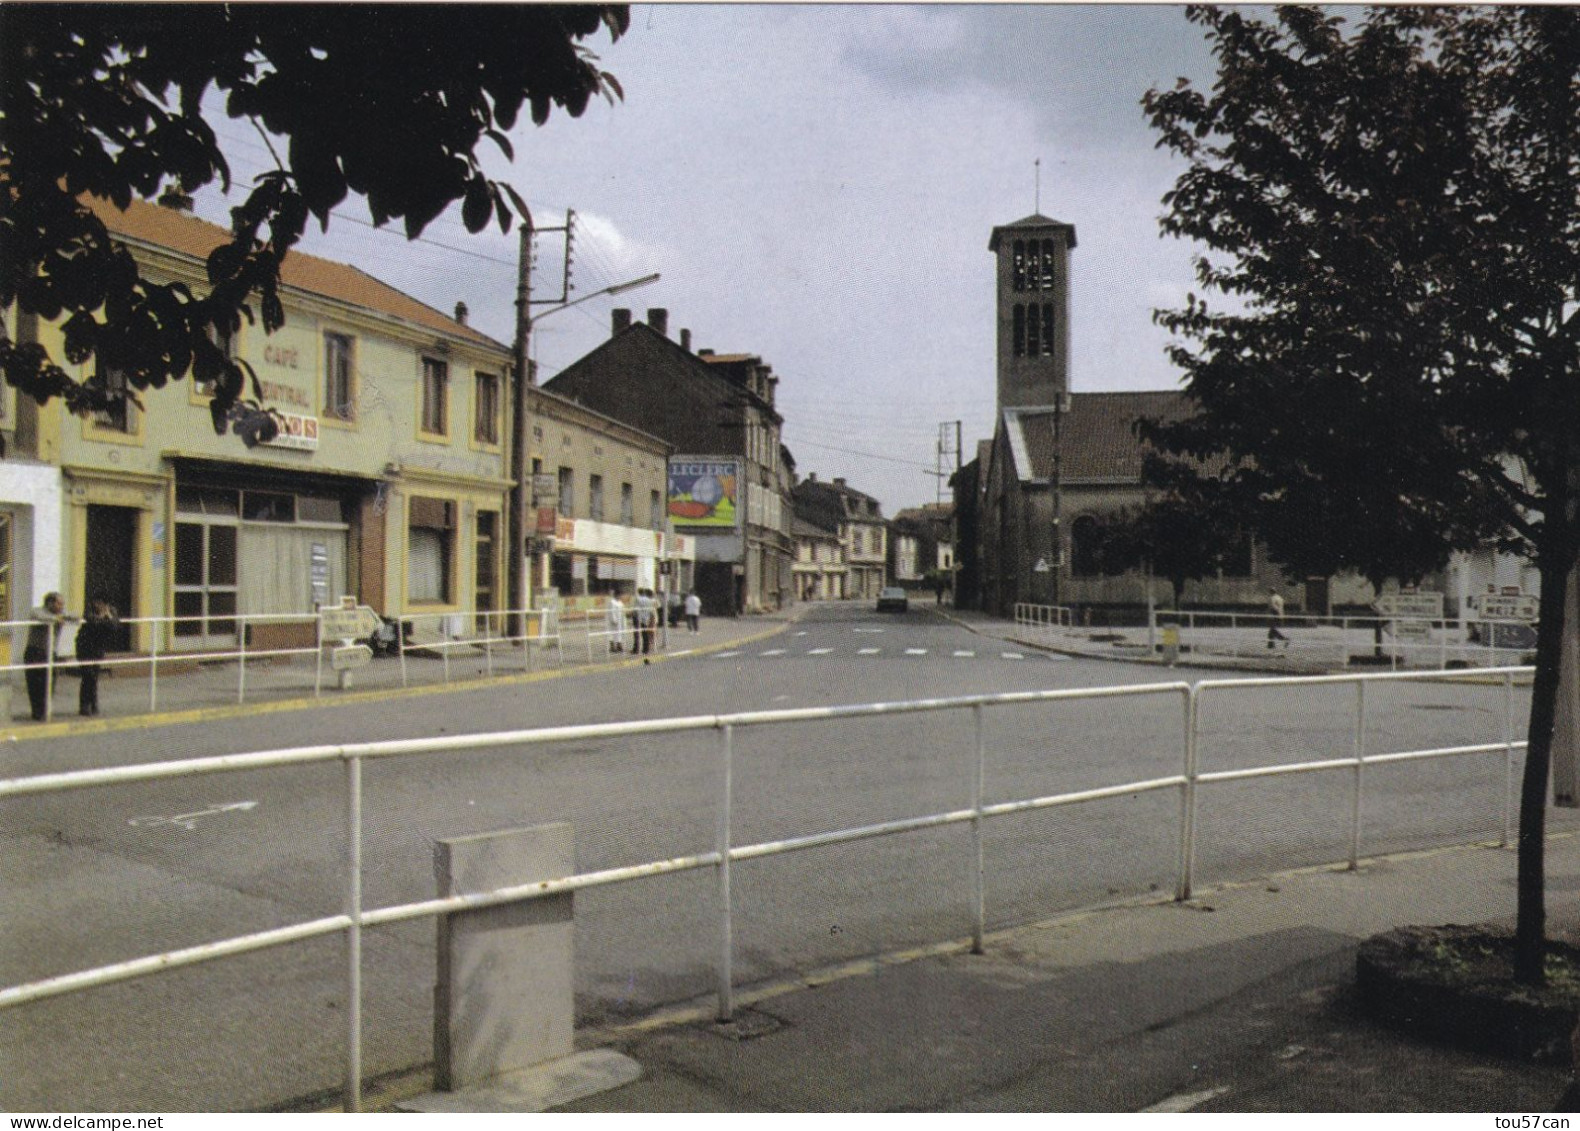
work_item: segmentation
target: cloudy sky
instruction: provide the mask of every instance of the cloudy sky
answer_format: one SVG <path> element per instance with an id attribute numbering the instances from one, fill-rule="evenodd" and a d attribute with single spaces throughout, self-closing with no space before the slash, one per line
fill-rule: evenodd
<path id="1" fill-rule="evenodd" d="M 571 297 L 657 271 L 662 281 L 616 299 L 601 297 L 542 319 L 532 346 L 545 380 L 605 338 L 612 306 L 668 308 L 672 336 L 689 327 L 694 347 L 759 354 L 777 374 L 785 438 L 801 475 L 840 476 L 882 501 L 886 514 L 937 498 L 938 433 L 961 421 L 966 457 L 991 433 L 994 407 L 993 260 L 986 247 L 991 229 L 1037 210 L 1051 217 L 1074 224 L 1072 384 L 1077 391 L 1167 388 L 1177 383 L 1150 312 L 1180 303 L 1192 284 L 1188 247 L 1159 237 L 1156 218 L 1179 167 L 1158 150 L 1138 104 L 1145 91 L 1185 75 L 1210 86 L 1211 62 L 1200 33 L 1174 5 L 873 6 L 863 5 L 633 5 L 630 31 L 614 44 L 603 34 L 589 44 L 625 89 L 622 103 L 596 103 L 578 120 L 557 111 L 545 127 L 517 126 L 515 164 L 497 166 L 529 202 L 539 227 L 562 224 L 567 207 L 578 213 Z M 447 312 L 464 299 L 476 326 L 508 343 L 513 323 L 515 234 L 468 236 L 454 214 L 439 218 L 416 244 L 367 224 L 364 204 L 348 201 L 306 251 L 353 263 Z M 218 125 L 239 182 L 263 166 L 268 152 L 245 125 Z M 540 237 L 536 294 L 558 293 L 563 245 L 550 233 Z M 226 202 L 209 196 L 198 210 L 223 223 Z"/>

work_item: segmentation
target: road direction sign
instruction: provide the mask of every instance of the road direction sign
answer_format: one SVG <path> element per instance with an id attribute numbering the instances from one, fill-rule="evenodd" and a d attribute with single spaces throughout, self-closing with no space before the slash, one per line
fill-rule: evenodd
<path id="1" fill-rule="evenodd" d="M 1443 594 L 1438 592 L 1421 592 L 1406 594 L 1401 593 L 1384 595 L 1377 600 L 1376 607 L 1379 613 L 1385 617 L 1421 617 L 1439 620 L 1442 616 L 1444 604 Z"/>
<path id="2" fill-rule="evenodd" d="M 372 660 L 372 650 L 367 646 L 360 643 L 336 648 L 330 653 L 331 669 L 338 671 L 346 671 L 365 666 Z"/>
<path id="3" fill-rule="evenodd" d="M 381 617 L 368 606 L 356 604 L 355 597 L 344 597 L 338 607 L 332 606 L 321 607 L 319 613 L 321 625 L 321 638 L 349 640 L 364 638 L 373 634 L 381 626 Z"/>
<path id="4" fill-rule="evenodd" d="M 1539 602 L 1536 597 L 1527 595 L 1484 594 L 1472 598 L 1472 602 L 1481 619 L 1489 621 L 1506 621 L 1529 622 L 1537 619 Z"/>

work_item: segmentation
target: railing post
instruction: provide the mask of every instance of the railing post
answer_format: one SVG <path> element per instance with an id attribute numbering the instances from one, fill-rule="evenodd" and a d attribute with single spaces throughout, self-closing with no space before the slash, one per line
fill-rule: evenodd
<path id="1" fill-rule="evenodd" d="M 1358 701 L 1353 746 L 1355 759 L 1351 819 L 1351 841 L 1348 866 L 1351 871 L 1358 870 L 1363 805 L 1364 761 L 1366 745 L 1366 679 L 1357 680 Z"/>
<path id="2" fill-rule="evenodd" d="M 323 649 L 324 643 L 322 614 L 315 616 L 315 639 L 316 643 L 315 666 L 315 680 L 314 693 L 315 699 L 321 695 L 323 670 Z"/>
<path id="3" fill-rule="evenodd" d="M 396 620 L 396 632 L 401 680 L 402 688 L 408 687 L 407 652 L 407 634 L 405 629 L 406 621 L 398 614 Z"/>
<path id="4" fill-rule="evenodd" d="M 447 686 L 450 682 L 450 656 L 453 640 L 447 632 L 449 625 L 447 616 L 439 621 L 440 635 L 444 638 L 441 644 L 441 652 L 443 668 L 443 681 Z"/>
<path id="5" fill-rule="evenodd" d="M 53 721 L 53 702 L 56 689 L 55 682 L 56 655 L 58 636 L 61 625 L 56 621 L 50 621 L 47 626 L 47 642 L 45 662 L 45 707 L 44 722 Z"/>
<path id="6" fill-rule="evenodd" d="M 493 637 L 492 632 L 492 612 L 484 612 L 484 629 L 485 665 L 487 674 L 491 679 L 493 675 L 492 654 Z"/>
<path id="7" fill-rule="evenodd" d="M 361 758 L 352 755 L 347 761 L 347 847 L 346 914 L 350 922 L 347 932 L 347 1050 L 344 1107 L 347 1112 L 361 1111 L 362 1052 L 361 1031 L 362 988 L 361 984 L 362 918 L 361 856 L 362 796 Z"/>
<path id="8" fill-rule="evenodd" d="M 1501 837 L 1500 847 L 1508 848 L 1511 840 L 1510 815 L 1513 806 L 1514 790 L 1514 741 L 1512 672 L 1506 671 L 1504 675 L 1504 734 L 1505 756 L 1505 785 L 1502 803 Z"/>
<path id="9" fill-rule="evenodd" d="M 157 675 L 161 634 L 159 621 L 155 619 L 152 624 L 152 637 L 150 655 L 150 713 L 157 712 Z"/>
<path id="10" fill-rule="evenodd" d="M 981 955 L 984 951 L 985 921 L 985 865 L 983 835 L 983 798 L 985 765 L 984 707 L 979 703 L 973 706 L 975 749 L 974 769 L 971 787 L 971 805 L 975 815 L 972 821 L 972 838 L 974 857 L 973 888 L 973 936 L 971 953 Z"/>
<path id="11" fill-rule="evenodd" d="M 238 693 L 238 704 L 245 703 L 246 648 L 247 639 L 245 615 L 239 613 L 237 622 L 239 635 Z"/>
<path id="12" fill-rule="evenodd" d="M 733 726 L 726 724 L 722 729 L 720 753 L 720 792 L 716 830 L 716 851 L 718 856 L 717 895 L 719 918 L 716 1019 L 721 1022 L 732 1020 L 734 1007 L 732 986 L 733 928 L 731 897 L 731 862 L 730 857 L 732 830 Z"/>
<path id="13" fill-rule="evenodd" d="M 1198 688 L 1194 684 L 1184 691 L 1184 720 L 1183 783 L 1181 791 L 1181 829 L 1176 900 L 1182 902 L 1190 898 L 1192 890 L 1195 848 L 1196 800 L 1196 783 L 1199 734 Z"/>

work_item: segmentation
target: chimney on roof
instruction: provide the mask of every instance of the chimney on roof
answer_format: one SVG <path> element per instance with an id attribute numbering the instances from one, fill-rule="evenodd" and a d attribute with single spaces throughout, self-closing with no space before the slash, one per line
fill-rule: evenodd
<path id="1" fill-rule="evenodd" d="M 835 477 L 833 480 L 833 484 L 838 488 L 844 489 L 846 486 L 846 479 L 841 477 Z"/>
<path id="2" fill-rule="evenodd" d="M 817 473 L 813 472 L 809 472 L 807 478 L 809 482 L 813 483 L 817 483 Z"/>
<path id="3" fill-rule="evenodd" d="M 680 329 L 680 345 L 687 353 L 691 352 L 691 331 L 687 328 Z"/>
<path id="4" fill-rule="evenodd" d="M 667 337 L 667 325 L 668 311 L 664 308 L 649 308 L 647 312 L 647 321 L 649 326 L 660 335 Z"/>
<path id="5" fill-rule="evenodd" d="M 703 358 L 712 357 L 716 352 L 710 348 L 699 348 L 697 351 L 697 356 Z"/>
<path id="6" fill-rule="evenodd" d="M 469 312 L 467 304 L 463 301 L 456 303 L 454 310 L 454 320 L 461 325 L 466 326 Z"/>
<path id="7" fill-rule="evenodd" d="M 632 319 L 632 311 L 627 308 L 615 308 L 612 312 L 612 335 L 617 335 L 631 325 Z"/>

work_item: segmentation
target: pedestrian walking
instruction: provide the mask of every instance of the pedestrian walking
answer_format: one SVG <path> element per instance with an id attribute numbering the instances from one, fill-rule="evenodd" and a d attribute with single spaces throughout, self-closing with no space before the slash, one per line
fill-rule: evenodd
<path id="1" fill-rule="evenodd" d="M 33 721 L 44 721 L 48 715 L 49 700 L 52 692 L 52 660 L 57 651 L 57 635 L 61 625 L 74 619 L 65 613 L 63 599 L 58 592 L 46 593 L 41 606 L 30 611 L 31 622 L 25 646 L 23 659 L 26 666 L 26 681 Z"/>
<path id="2" fill-rule="evenodd" d="M 684 610 L 690 633 L 695 634 L 700 633 L 700 619 L 702 603 L 695 591 L 690 591 L 685 599 Z"/>
<path id="3" fill-rule="evenodd" d="M 1284 599 L 1276 590 L 1270 588 L 1268 601 L 1270 621 L 1267 642 L 1267 649 L 1274 649 L 1277 642 L 1284 642 L 1287 646 L 1288 638 L 1280 631 L 1280 627 L 1283 623 L 1285 606 Z"/>
<path id="4" fill-rule="evenodd" d="M 656 621 L 656 603 L 652 590 L 639 588 L 635 603 L 638 644 L 638 650 L 644 655 L 652 654 L 654 643 L 654 633 Z"/>
<path id="5" fill-rule="evenodd" d="M 79 714 L 85 718 L 99 715 L 98 684 L 102 669 L 101 665 L 118 626 L 118 615 L 114 607 L 104 600 L 95 600 L 77 634 L 76 653 L 81 684 L 79 694 Z"/>

